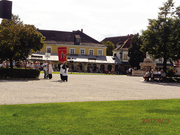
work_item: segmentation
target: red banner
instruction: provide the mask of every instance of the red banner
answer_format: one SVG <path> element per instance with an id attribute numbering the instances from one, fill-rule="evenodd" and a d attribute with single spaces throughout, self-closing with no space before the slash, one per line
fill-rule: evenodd
<path id="1" fill-rule="evenodd" d="M 66 61 L 67 47 L 58 47 L 58 52 L 59 62 L 63 62 Z"/>

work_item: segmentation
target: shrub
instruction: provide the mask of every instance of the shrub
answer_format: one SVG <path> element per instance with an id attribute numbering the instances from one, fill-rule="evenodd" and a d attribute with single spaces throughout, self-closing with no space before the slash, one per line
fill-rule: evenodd
<path id="1" fill-rule="evenodd" d="M 40 74 L 40 70 L 34 69 L 16 69 L 4 68 L 0 68 L 0 78 L 38 78 Z"/>

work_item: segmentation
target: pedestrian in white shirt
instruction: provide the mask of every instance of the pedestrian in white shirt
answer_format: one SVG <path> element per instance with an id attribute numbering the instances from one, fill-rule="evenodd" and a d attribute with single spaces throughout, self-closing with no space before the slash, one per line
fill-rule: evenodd
<path id="1" fill-rule="evenodd" d="M 62 75 L 62 79 L 63 83 L 65 80 L 67 83 L 68 79 L 68 71 L 69 69 L 67 65 L 66 64 L 66 60 L 63 64 L 62 68 L 63 72 Z"/>
<path id="2" fill-rule="evenodd" d="M 48 67 L 49 79 L 53 78 L 52 77 L 53 68 L 52 67 L 51 62 L 50 60 L 48 65 L 50 65 Z"/>
<path id="3" fill-rule="evenodd" d="M 48 64 L 46 60 L 45 63 L 43 63 L 44 77 L 45 78 L 47 78 L 47 68 Z"/>
<path id="4" fill-rule="evenodd" d="M 61 64 L 60 67 L 60 78 L 62 82 L 62 75 L 64 71 L 62 68 L 63 64 Z"/>

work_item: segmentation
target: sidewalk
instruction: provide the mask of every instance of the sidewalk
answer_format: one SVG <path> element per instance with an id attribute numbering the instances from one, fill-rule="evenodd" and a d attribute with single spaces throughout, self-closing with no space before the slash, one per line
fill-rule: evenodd
<path id="1" fill-rule="evenodd" d="M 67 102 L 74 102 L 79 101 L 77 102 L 88 101 L 108 101 L 131 100 L 135 100 L 158 99 L 169 99 L 180 98 L 180 83 L 167 83 L 145 82 L 142 77 L 110 75 L 69 75 L 69 81 L 61 83 L 59 74 L 53 74 L 53 78 L 51 80 L 43 78 L 43 74 L 40 74 L 40 80 L 0 80 L 0 105 L 5 104 L 21 104 L 44 103 Z"/>

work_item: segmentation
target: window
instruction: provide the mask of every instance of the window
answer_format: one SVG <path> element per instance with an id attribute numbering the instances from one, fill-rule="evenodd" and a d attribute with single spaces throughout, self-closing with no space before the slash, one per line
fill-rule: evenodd
<path id="1" fill-rule="evenodd" d="M 52 46 L 47 46 L 46 49 L 46 53 L 52 53 Z"/>
<path id="2" fill-rule="evenodd" d="M 51 53 L 51 48 L 47 48 L 47 53 Z"/>
<path id="3" fill-rule="evenodd" d="M 103 50 L 102 49 L 98 49 L 98 55 L 103 55 Z"/>
<path id="4" fill-rule="evenodd" d="M 159 58 L 159 61 L 162 62 L 163 61 L 162 58 Z"/>
<path id="5" fill-rule="evenodd" d="M 76 45 L 80 45 L 81 39 L 80 35 L 75 35 L 74 45 L 75 44 Z"/>
<path id="6" fill-rule="evenodd" d="M 80 42 L 80 38 L 77 38 L 76 41 L 78 44 Z"/>
<path id="7" fill-rule="evenodd" d="M 128 60 L 128 54 L 124 54 L 124 60 Z"/>
<path id="8" fill-rule="evenodd" d="M 81 48 L 80 49 L 80 54 L 83 55 L 85 54 L 85 49 Z"/>
<path id="9" fill-rule="evenodd" d="M 70 48 L 70 54 L 75 54 L 75 48 Z"/>
<path id="10" fill-rule="evenodd" d="M 89 49 L 89 55 L 94 55 L 94 49 Z"/>

